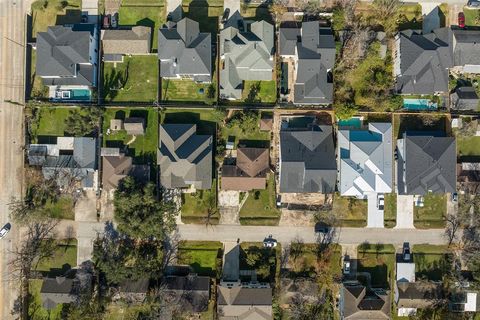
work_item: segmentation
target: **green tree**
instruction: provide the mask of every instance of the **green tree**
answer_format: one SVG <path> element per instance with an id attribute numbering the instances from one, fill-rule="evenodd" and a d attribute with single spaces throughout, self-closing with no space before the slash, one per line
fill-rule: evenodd
<path id="1" fill-rule="evenodd" d="M 88 108 L 83 108 L 80 110 L 75 109 L 70 111 L 68 116 L 65 121 L 66 127 L 65 132 L 70 135 L 75 136 L 87 136 L 93 134 L 95 130 L 99 127 L 99 122 L 100 118 L 103 114 L 104 109 L 97 107 L 92 107 Z"/>
<path id="2" fill-rule="evenodd" d="M 340 120 L 349 119 L 355 115 L 358 110 L 358 107 L 352 104 L 340 104 L 335 106 L 335 114 Z"/>
<path id="3" fill-rule="evenodd" d="M 133 238 L 142 239 L 154 238 L 158 240 L 164 240 L 167 235 L 175 229 L 175 208 L 172 203 L 160 202 L 156 199 L 155 192 L 155 185 L 151 183 L 144 185 L 139 183 L 132 177 L 126 177 L 120 183 L 114 195 L 114 204 L 115 208 L 114 213 L 115 219 L 118 223 L 118 227 L 119 231 Z"/>

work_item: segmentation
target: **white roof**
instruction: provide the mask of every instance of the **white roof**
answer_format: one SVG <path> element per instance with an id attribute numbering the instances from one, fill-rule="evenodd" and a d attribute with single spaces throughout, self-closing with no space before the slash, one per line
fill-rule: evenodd
<path id="1" fill-rule="evenodd" d="M 407 282 L 415 282 L 415 263 L 411 262 L 408 263 L 402 262 L 398 263 L 397 262 L 396 281 Z"/>
<path id="2" fill-rule="evenodd" d="M 464 311 L 467 312 L 476 312 L 477 310 L 476 306 L 477 304 L 477 293 L 475 292 L 468 292 L 467 295 L 467 300 L 464 307 Z"/>
<path id="3" fill-rule="evenodd" d="M 74 148 L 74 137 L 57 137 L 57 145 L 58 149 L 63 150 L 73 150 Z"/>

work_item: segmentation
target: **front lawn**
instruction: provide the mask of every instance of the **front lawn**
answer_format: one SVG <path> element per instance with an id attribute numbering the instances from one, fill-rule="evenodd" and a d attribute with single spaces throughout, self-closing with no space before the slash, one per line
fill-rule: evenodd
<path id="1" fill-rule="evenodd" d="M 276 103 L 276 96 L 277 92 L 276 85 L 276 81 L 244 81 L 244 87 L 242 93 L 242 98 L 244 102 L 249 103 Z"/>
<path id="2" fill-rule="evenodd" d="M 182 199 L 181 218 L 184 223 L 206 223 L 205 219 L 208 215 L 210 209 L 212 213 L 210 219 L 210 224 L 218 224 L 219 220 L 219 214 L 216 208 L 216 180 L 213 180 L 212 184 L 212 188 L 208 190 L 198 190 L 194 193 L 182 193 Z"/>
<path id="3" fill-rule="evenodd" d="M 208 96 L 209 94 L 209 87 L 215 84 L 207 84 L 197 83 L 192 80 L 187 79 L 183 80 L 162 79 L 162 101 L 171 101 L 198 102 L 209 104 L 212 104 L 215 99 L 215 94 L 213 98 Z"/>
<path id="4" fill-rule="evenodd" d="M 121 147 L 128 146 L 127 155 L 132 156 L 135 163 L 140 163 L 144 164 L 151 163 L 153 166 L 156 162 L 156 154 L 158 146 L 158 124 L 159 118 L 157 110 L 153 107 L 147 108 L 135 107 L 137 108 L 110 108 L 105 111 L 103 123 L 103 141 L 104 147 Z M 121 130 L 116 132 L 112 132 L 107 135 L 107 131 L 110 127 L 110 119 L 124 119 L 128 117 L 140 117 L 146 119 L 146 123 L 145 134 L 136 136 L 127 135 L 126 130 Z"/>
<path id="5" fill-rule="evenodd" d="M 81 22 L 81 0 L 71 0 L 67 1 L 57 0 L 39 0 L 32 3 L 31 7 L 32 11 L 32 37 L 36 38 L 38 32 L 45 32 L 49 26 L 79 23 Z"/>
<path id="6" fill-rule="evenodd" d="M 47 202 L 45 205 L 45 210 L 47 210 L 49 214 L 49 217 L 56 219 L 62 219 L 73 220 L 75 219 L 74 206 L 73 199 L 68 196 L 62 196 L 55 202 Z"/>
<path id="7" fill-rule="evenodd" d="M 77 266 L 77 239 L 72 239 L 70 240 L 58 240 L 57 247 L 52 257 L 45 259 L 40 260 L 35 270 L 45 272 L 50 272 L 62 274 L 66 271 L 73 267 Z M 64 265 L 69 265 L 65 269 Z"/>
<path id="8" fill-rule="evenodd" d="M 414 206 L 414 226 L 421 229 L 428 228 L 443 228 L 445 224 L 444 216 L 446 215 L 446 208 L 447 202 L 446 195 L 442 194 L 440 195 L 429 193 L 424 196 L 424 206 L 420 207 Z"/>
<path id="9" fill-rule="evenodd" d="M 281 247 L 279 243 L 276 248 L 264 248 L 262 242 L 241 242 L 240 259 L 240 270 L 255 270 L 256 272 L 258 281 L 263 282 L 275 283 L 277 275 L 277 259 L 281 253 Z M 243 281 L 250 281 L 252 277 L 248 276 L 241 277 Z"/>
<path id="10" fill-rule="evenodd" d="M 437 246 L 433 245 L 429 245 L 414 245 L 412 248 L 413 258 L 416 268 L 416 279 L 426 279 L 434 281 L 440 281 L 443 279 L 443 275 L 450 270 L 453 257 L 452 253 L 446 245 Z"/>
<path id="11" fill-rule="evenodd" d="M 183 0 L 182 6 L 183 12 L 183 16 L 199 22 L 200 30 L 202 32 L 212 32 L 212 41 L 216 37 L 218 33 L 220 17 L 223 15 L 223 1 L 219 0 L 209 0 L 208 2 L 203 0 Z"/>
<path id="12" fill-rule="evenodd" d="M 480 156 L 480 137 L 476 136 L 469 137 L 457 135 L 457 140 L 456 138 L 457 146 L 457 152 L 459 157 L 464 156 Z"/>
<path id="13" fill-rule="evenodd" d="M 395 278 L 394 271 L 395 273 L 395 249 L 393 245 L 375 244 L 363 244 L 358 247 L 357 257 L 358 259 L 357 272 L 366 272 L 370 274 L 371 278 L 371 286 L 374 288 L 379 288 L 392 289 L 392 285 Z"/>
<path id="14" fill-rule="evenodd" d="M 390 228 L 391 228 L 395 227 L 396 223 L 397 202 L 397 197 L 396 193 L 392 193 L 388 194 L 385 194 L 384 215 L 384 223 L 385 227 Z"/>
<path id="15" fill-rule="evenodd" d="M 30 294 L 28 310 L 28 319 L 33 320 L 55 320 L 62 319 L 62 314 L 63 304 L 58 304 L 55 308 L 48 310 L 43 307 L 41 296 L 41 289 L 43 281 L 40 279 L 33 279 L 29 281 L 29 294 Z"/>
<path id="16" fill-rule="evenodd" d="M 181 265 L 183 264 L 190 265 L 198 275 L 203 276 L 215 277 L 220 274 L 222 263 L 222 255 L 223 245 L 221 242 L 205 241 L 181 241 L 178 250 L 178 258 L 177 263 Z"/>
<path id="17" fill-rule="evenodd" d="M 420 4 L 416 3 L 402 3 L 399 9 L 400 13 L 400 17 L 399 30 L 416 29 L 422 29 L 422 8 Z"/>
<path id="18" fill-rule="evenodd" d="M 262 5 L 249 4 L 245 4 L 245 2 L 242 2 L 240 6 L 241 15 L 246 19 L 257 21 L 265 20 L 266 21 L 273 24 L 274 23 L 273 18 L 269 10 L 268 6 Z"/>
<path id="19" fill-rule="evenodd" d="M 157 100 L 158 72 L 158 59 L 156 55 L 151 55 L 147 56 L 125 56 L 123 63 L 104 63 L 102 97 L 107 101 L 142 102 L 152 102 Z"/>
<path id="20" fill-rule="evenodd" d="M 134 0 L 130 0 L 130 4 L 135 4 L 135 6 L 130 6 L 122 5 L 119 10 L 119 25 L 139 25 L 143 26 L 150 27 L 152 31 L 152 48 L 155 53 L 158 45 L 158 29 L 162 27 L 166 17 L 165 10 L 165 6 L 141 6 L 145 0 L 138 1 Z M 150 2 L 155 0 L 147 0 Z M 155 60 L 157 57 L 155 54 Z"/>
<path id="21" fill-rule="evenodd" d="M 341 222 L 342 226 L 347 227 L 365 227 L 366 225 L 368 207 L 367 206 L 367 200 L 361 200 L 351 197 L 342 197 L 339 193 L 335 193 L 333 203 L 333 213 Z"/>
<path id="22" fill-rule="evenodd" d="M 249 191 L 247 199 L 240 211 L 240 223 L 243 225 L 278 225 L 281 212 L 276 207 L 274 173 L 269 173 L 266 189 Z"/>
<path id="23" fill-rule="evenodd" d="M 480 9 L 472 9 L 464 8 L 463 13 L 464 11 L 465 19 L 465 24 L 468 26 L 480 26 Z"/>

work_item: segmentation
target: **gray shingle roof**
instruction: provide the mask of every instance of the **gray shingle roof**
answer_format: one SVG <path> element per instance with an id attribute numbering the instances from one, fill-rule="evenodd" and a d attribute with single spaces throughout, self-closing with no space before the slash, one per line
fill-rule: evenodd
<path id="1" fill-rule="evenodd" d="M 169 26 L 165 26 L 159 30 L 158 43 L 158 57 L 161 62 L 161 66 L 160 73 L 162 77 L 177 77 L 181 75 L 194 75 L 194 80 L 207 82 L 211 81 L 212 65 L 211 34 L 207 32 L 200 32 L 199 27 L 199 23 L 188 18 L 183 18 L 182 20 Z M 200 77 L 195 78 L 196 74 Z"/>
<path id="2" fill-rule="evenodd" d="M 396 80 L 396 89 L 399 93 L 406 94 L 433 94 L 436 92 L 444 92 L 448 91 L 448 68 L 452 66 L 452 57 L 449 46 L 449 39 L 448 38 L 449 28 L 440 28 L 427 35 L 423 35 L 412 30 L 403 31 L 398 35 L 399 46 L 399 50 L 397 59 L 400 59 L 398 72 Z"/>
<path id="3" fill-rule="evenodd" d="M 273 64 L 274 38 L 274 26 L 265 21 L 247 22 L 238 14 L 231 17 L 227 22 L 224 29 L 220 33 L 220 55 L 222 60 L 224 60 L 224 67 L 220 71 L 220 94 L 222 98 L 229 99 L 240 99 L 242 94 L 242 84 L 244 80 L 272 80 Z M 237 23 L 231 23 L 234 19 Z"/>
<path id="4" fill-rule="evenodd" d="M 443 299 L 442 287 L 441 283 L 430 282 L 426 281 L 420 281 L 416 282 L 398 282 L 396 283 L 398 290 L 398 296 L 396 299 L 397 306 L 400 308 L 427 308 L 435 304 L 440 300 Z"/>
<path id="5" fill-rule="evenodd" d="M 405 132 L 402 139 L 397 140 L 398 154 L 397 168 L 398 172 L 398 194 L 423 195 L 430 191 L 434 193 L 440 193 L 455 192 L 456 188 L 456 145 L 454 137 L 440 137 L 429 135 L 418 136 L 408 135 Z"/>
<path id="6" fill-rule="evenodd" d="M 477 111 L 480 106 L 480 101 L 478 95 L 473 87 L 458 87 L 455 91 L 451 96 L 451 108 L 458 110 L 472 110 Z"/>
<path id="7" fill-rule="evenodd" d="M 211 135 L 196 135 L 196 124 L 161 124 L 159 131 L 159 146 L 157 158 L 157 162 L 160 168 L 160 178 L 162 186 L 169 188 L 183 188 L 193 184 L 198 189 L 210 189 L 212 180 L 212 143 L 213 139 Z"/>
<path id="8" fill-rule="evenodd" d="M 135 26 L 130 29 L 109 29 L 101 31 L 101 35 L 103 51 L 103 54 L 149 54 L 151 47 L 151 28 L 143 26 Z"/>
<path id="9" fill-rule="evenodd" d="M 480 30 L 470 29 L 463 29 L 451 28 L 451 40 L 453 55 L 453 65 L 455 66 L 476 65 L 480 65 Z"/>
<path id="10" fill-rule="evenodd" d="M 52 26 L 48 27 L 47 32 L 39 32 L 37 35 L 37 47 L 36 74 L 41 77 L 45 85 L 80 85 L 95 86 L 95 68 L 90 62 L 91 48 L 97 45 L 94 41 L 90 42 L 91 37 L 95 31 L 94 26 L 87 24 L 67 26 Z M 62 77 L 60 78 L 48 78 L 50 77 Z"/>
<path id="11" fill-rule="evenodd" d="M 332 127 L 328 125 L 315 125 L 309 129 L 290 131 L 280 131 L 280 149 L 281 155 L 280 178 L 280 192 L 289 193 L 306 193 L 313 192 L 330 193 L 335 191 L 336 173 L 336 167 L 335 152 L 333 140 Z"/>
<path id="12" fill-rule="evenodd" d="M 383 319 L 390 319 L 391 308 L 390 297 L 390 293 L 386 291 L 378 291 L 368 292 L 365 286 L 358 284 L 350 284 L 344 283 L 341 289 L 341 310 L 342 319 L 349 320 L 363 320 L 370 319 L 374 320 Z"/>

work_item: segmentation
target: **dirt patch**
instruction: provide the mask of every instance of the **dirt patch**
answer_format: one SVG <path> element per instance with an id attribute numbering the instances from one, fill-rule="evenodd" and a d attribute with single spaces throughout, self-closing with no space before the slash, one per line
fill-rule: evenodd
<path id="1" fill-rule="evenodd" d="M 314 226 L 314 219 L 313 214 L 312 212 L 298 211 L 282 209 L 281 211 L 282 211 L 281 217 L 279 222 L 279 226 Z"/>

